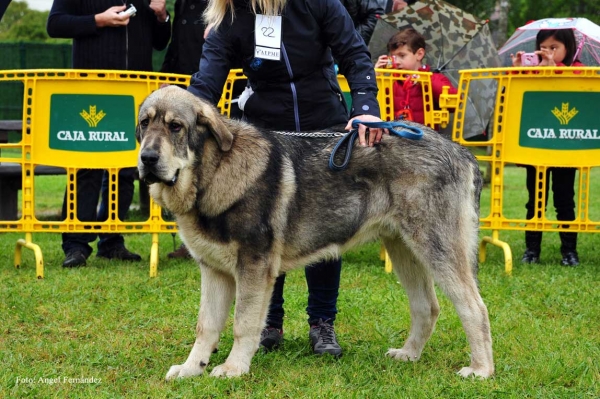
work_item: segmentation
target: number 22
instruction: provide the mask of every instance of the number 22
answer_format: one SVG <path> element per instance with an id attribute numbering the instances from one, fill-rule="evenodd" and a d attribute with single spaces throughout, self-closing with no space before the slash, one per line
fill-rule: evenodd
<path id="1" fill-rule="evenodd" d="M 274 29 L 270 27 L 263 27 L 261 28 L 263 36 L 268 37 L 273 37 Z"/>

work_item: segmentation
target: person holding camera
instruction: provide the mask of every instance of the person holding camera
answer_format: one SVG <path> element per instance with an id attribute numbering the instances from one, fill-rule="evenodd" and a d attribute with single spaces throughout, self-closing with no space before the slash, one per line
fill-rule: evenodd
<path id="1" fill-rule="evenodd" d="M 536 49 L 534 53 L 526 53 L 522 51 L 510 55 L 514 67 L 529 66 L 551 66 L 583 66 L 582 62 L 576 59 L 577 47 L 575 35 L 571 29 L 558 29 L 554 30 L 540 30 L 536 37 Z M 551 175 L 554 204 L 558 221 L 570 221 L 575 220 L 574 184 L 577 169 L 566 167 L 552 167 L 547 169 L 545 193 L 546 207 L 548 198 L 549 176 Z M 569 232 L 559 232 L 561 243 L 562 266 L 579 266 L 579 260 L 577 249 L 577 233 Z M 539 263 L 541 250 L 542 232 L 538 231 L 525 231 L 525 237 L 526 249 L 522 258 L 522 263 Z M 531 165 L 523 165 L 526 169 L 526 184 L 528 192 L 527 212 L 526 219 L 532 219 L 535 215 L 536 188 L 538 184 L 536 168 Z"/>
<path id="2" fill-rule="evenodd" d="M 420 72 L 431 72 L 430 66 L 423 63 L 426 52 L 426 42 L 424 37 L 413 28 L 404 28 L 390 38 L 387 45 L 388 54 L 380 56 L 375 64 L 375 68 L 384 68 L 414 71 L 414 74 L 408 74 L 393 83 L 394 109 L 394 119 L 405 119 L 424 124 L 425 116 L 423 93 L 421 84 L 412 78 Z M 434 108 L 439 109 L 439 99 L 443 86 L 449 86 L 449 94 L 456 94 L 456 90 L 449 79 L 441 73 L 432 73 L 431 80 Z"/>
<path id="3" fill-rule="evenodd" d="M 166 47 L 170 39 L 171 27 L 164 0 L 133 0 L 128 4 L 113 0 L 55 0 L 52 5 L 47 22 L 47 32 L 51 38 L 73 38 L 72 65 L 73 69 L 95 69 L 152 71 L 152 49 L 161 50 Z M 102 169 L 80 169 L 77 173 L 77 218 L 81 221 L 105 221 L 108 217 L 108 174 Z M 62 267 L 73 267 L 84 266 L 93 249 L 90 245 L 98 236 L 94 233 L 62 233 L 62 246 L 65 256 Z M 141 261 L 140 256 L 126 249 L 122 234 L 100 234 L 97 256 L 108 259 L 116 259 L 126 261 Z M 118 218 L 124 221 L 133 198 L 136 168 L 125 168 L 119 171 L 118 201 Z M 61 216 L 66 219 L 66 192 Z M 101 205 L 97 212 L 99 197 L 101 197 Z"/>

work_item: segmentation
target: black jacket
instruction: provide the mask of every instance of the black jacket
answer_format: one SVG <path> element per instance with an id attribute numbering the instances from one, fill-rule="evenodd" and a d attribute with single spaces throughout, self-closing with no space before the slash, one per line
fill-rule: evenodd
<path id="1" fill-rule="evenodd" d="M 378 19 L 378 15 L 384 14 L 384 9 L 377 0 L 340 0 L 348 12 L 354 23 L 356 29 L 364 40 L 367 45 L 368 45 Z"/>
<path id="2" fill-rule="evenodd" d="M 321 129 L 348 121 L 348 113 L 333 67 L 333 55 L 339 62 L 340 72 L 346 76 L 352 90 L 352 116 L 363 114 L 380 115 L 376 95 L 378 90 L 374 70 L 367 47 L 356 31 L 350 18 L 339 0 L 290 0 L 283 11 L 281 61 L 266 60 L 254 57 L 255 41 L 255 16 L 249 7 L 247 0 L 234 0 L 235 10 L 235 22 L 231 24 L 231 15 L 227 13 L 221 25 L 208 36 L 204 46 L 199 72 L 193 75 L 188 91 L 217 105 L 229 71 L 239 60 L 254 92 L 245 104 L 244 115 L 248 120 L 256 125 L 273 129 L 294 130 L 305 130 Z"/>
<path id="3" fill-rule="evenodd" d="M 124 4 L 119 0 L 54 0 L 47 23 L 47 31 L 50 37 L 73 38 L 73 68 L 80 69 L 108 69 L 152 71 L 152 49 L 161 50 L 165 48 L 170 38 L 171 26 L 170 22 L 160 23 L 154 13 L 149 7 L 146 0 L 129 0 L 127 4 L 133 4 L 137 10 L 137 14 L 131 18 L 129 24 L 124 27 L 114 27 L 96 28 L 94 15 L 104 12 L 110 7 Z"/>
<path id="4" fill-rule="evenodd" d="M 176 0 L 172 36 L 161 70 L 163 72 L 176 73 L 190 75 L 198 71 L 200 58 L 202 53 L 202 47 L 204 43 L 204 36 L 205 24 L 203 20 L 202 15 L 207 5 L 207 0 Z"/>

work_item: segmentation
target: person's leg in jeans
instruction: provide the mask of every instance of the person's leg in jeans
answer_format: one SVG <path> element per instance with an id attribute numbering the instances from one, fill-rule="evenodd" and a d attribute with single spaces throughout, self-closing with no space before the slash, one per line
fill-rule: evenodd
<path id="1" fill-rule="evenodd" d="M 77 220 L 84 222 L 91 222 L 96 221 L 96 210 L 101 186 L 103 170 L 93 169 L 82 169 L 77 172 L 76 178 L 77 182 L 76 202 L 77 212 Z M 95 233 L 62 233 L 62 249 L 66 256 L 63 266 L 70 267 L 83 266 L 94 249 L 88 244 L 92 242 L 98 237 Z M 62 220 L 66 219 L 71 210 L 67 210 L 67 192 L 65 192 L 62 209 Z"/>
<path id="2" fill-rule="evenodd" d="M 98 252 L 99 256 L 110 258 L 118 258 L 124 260 L 141 260 L 141 257 L 126 250 L 125 248 L 123 234 L 109 233 L 111 234 L 100 234 L 100 240 L 98 243 Z M 134 187 L 135 168 L 124 168 L 119 171 L 118 178 L 118 196 L 117 215 L 120 221 L 124 221 L 133 199 Z M 98 213 L 97 221 L 106 221 L 109 216 L 109 185 L 113 185 L 117 183 L 109 181 L 109 173 L 105 172 L 102 179 L 101 196 L 101 201 Z"/>
<path id="3" fill-rule="evenodd" d="M 281 274 L 276 280 L 275 282 L 267 317 L 266 326 L 261 333 L 260 344 L 261 347 L 268 351 L 276 348 L 280 345 L 283 338 L 283 326 L 284 310 L 283 306 L 284 302 L 283 293 L 286 274 Z"/>
<path id="4" fill-rule="evenodd" d="M 342 351 L 337 341 L 334 329 L 334 324 L 337 313 L 337 302 L 339 290 L 341 271 L 341 258 L 330 260 L 325 260 L 309 266 L 305 268 L 305 272 L 308 289 L 308 305 L 306 309 L 308 316 L 308 321 L 311 327 L 309 336 L 313 347 L 313 352 L 317 354 L 323 354 L 327 353 L 337 356 L 341 355 Z"/>

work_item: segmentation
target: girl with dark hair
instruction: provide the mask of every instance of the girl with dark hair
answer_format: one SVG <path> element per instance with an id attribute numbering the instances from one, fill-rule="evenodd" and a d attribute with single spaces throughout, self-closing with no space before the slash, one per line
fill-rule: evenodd
<path id="1" fill-rule="evenodd" d="M 555 30 L 540 30 L 536 37 L 536 54 L 539 60 L 539 66 L 584 66 L 581 62 L 576 59 L 577 47 L 575 36 L 571 29 L 559 29 Z M 559 167 L 547 168 L 547 174 L 551 174 L 554 203 L 558 221 L 570 221 L 575 220 L 574 183 L 577 168 Z M 576 248 L 577 242 L 577 233 L 567 232 L 560 232 L 562 261 L 563 266 L 579 266 L 579 260 Z M 541 248 L 542 232 L 536 231 L 525 231 L 526 250 L 522 258 L 522 263 L 539 263 Z M 527 213 L 527 219 L 532 219 L 535 214 L 536 186 L 538 186 L 536 168 L 530 165 L 525 165 L 527 172 L 527 178 L 526 182 L 529 198 L 526 205 Z M 521 66 L 521 57 L 524 52 L 519 50 L 515 55 L 511 54 L 513 66 Z M 546 203 L 548 196 L 548 183 L 546 187 Z M 546 175 L 546 181 L 551 182 Z"/>

